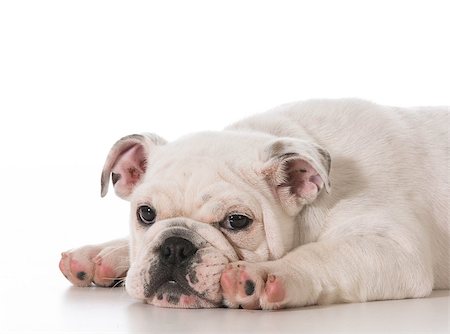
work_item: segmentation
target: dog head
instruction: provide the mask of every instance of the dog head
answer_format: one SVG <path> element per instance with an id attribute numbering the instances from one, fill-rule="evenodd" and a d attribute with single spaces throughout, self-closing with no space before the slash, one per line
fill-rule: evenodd
<path id="1" fill-rule="evenodd" d="M 130 269 L 127 274 L 126 289 L 133 296 L 155 305 L 171 307 L 211 307 L 220 306 L 222 302 L 220 276 L 227 263 L 241 260 L 256 262 L 278 259 L 294 247 L 296 217 L 303 207 L 316 199 L 323 189 L 329 190 L 330 159 L 327 152 L 311 142 L 290 138 L 281 138 L 254 132 L 223 131 L 200 133 L 188 136 L 167 144 L 162 138 L 151 134 L 133 135 L 122 138 L 112 148 L 104 166 L 101 180 L 102 196 L 106 195 L 110 177 L 117 195 L 131 203 Z"/>

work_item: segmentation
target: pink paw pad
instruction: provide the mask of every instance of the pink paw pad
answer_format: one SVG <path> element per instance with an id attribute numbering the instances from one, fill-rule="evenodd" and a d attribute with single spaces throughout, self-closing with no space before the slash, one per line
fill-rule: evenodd
<path id="1" fill-rule="evenodd" d="M 274 275 L 268 275 L 268 276 L 265 287 L 265 293 L 267 297 L 267 301 L 273 303 L 277 303 L 282 301 L 285 297 L 285 290 L 284 286 L 278 278 Z"/>
<path id="2" fill-rule="evenodd" d="M 236 280 L 235 275 L 236 277 L 236 271 L 229 265 L 222 274 L 220 280 L 221 286 L 224 293 L 234 295 L 236 292 Z"/>
<path id="3" fill-rule="evenodd" d="M 90 284 L 91 278 L 89 274 L 89 268 L 88 268 L 77 261 L 71 258 L 69 268 L 70 266 L 70 271 L 72 275 L 72 277 L 76 278 L 79 281 L 88 284 Z"/>
<path id="4" fill-rule="evenodd" d="M 61 255 L 61 258 L 59 262 L 59 268 L 63 275 L 72 283 L 77 286 L 87 286 L 91 284 L 92 276 L 92 269 L 89 265 L 77 260 L 75 260 L 71 254 L 63 252 Z"/>
<path id="5" fill-rule="evenodd" d="M 113 269 L 113 268 L 101 262 L 101 260 L 96 262 L 95 270 L 94 281 L 96 285 L 105 286 L 109 286 L 117 284 L 116 279 L 117 279 L 117 275 Z"/>

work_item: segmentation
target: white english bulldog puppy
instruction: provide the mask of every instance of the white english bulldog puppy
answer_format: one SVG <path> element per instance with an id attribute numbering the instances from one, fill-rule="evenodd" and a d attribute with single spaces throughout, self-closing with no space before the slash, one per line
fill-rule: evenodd
<path id="1" fill-rule="evenodd" d="M 275 309 L 316 304 L 424 297 L 434 289 L 448 289 L 450 285 L 449 262 L 449 107 L 403 109 L 377 105 L 365 101 L 345 100 L 317 100 L 288 104 L 243 120 L 219 132 L 204 132 L 183 137 L 170 143 L 153 134 L 132 135 L 119 140 L 108 155 L 101 179 L 101 195 L 106 195 L 110 178 L 118 196 L 130 202 L 130 239 L 83 247 L 63 253 L 59 268 L 73 284 L 110 286 L 126 276 L 126 289 L 131 296 L 157 306 L 186 308 L 221 307 L 260 309 Z"/>

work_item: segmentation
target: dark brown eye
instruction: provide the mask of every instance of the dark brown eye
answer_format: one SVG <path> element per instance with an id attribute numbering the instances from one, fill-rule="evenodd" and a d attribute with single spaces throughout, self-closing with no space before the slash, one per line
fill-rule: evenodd
<path id="1" fill-rule="evenodd" d="M 137 213 L 137 217 L 140 223 L 144 225 L 150 225 L 154 223 L 156 216 L 156 211 L 151 207 L 147 205 L 143 205 L 138 208 Z"/>
<path id="2" fill-rule="evenodd" d="M 227 216 L 225 220 L 221 223 L 222 227 L 231 230 L 239 230 L 244 229 L 249 226 L 252 222 L 252 219 L 242 214 L 231 214 Z"/>

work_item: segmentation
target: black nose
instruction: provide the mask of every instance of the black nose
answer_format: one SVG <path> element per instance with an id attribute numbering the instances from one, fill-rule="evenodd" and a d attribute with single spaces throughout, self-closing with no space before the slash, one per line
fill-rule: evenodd
<path id="1" fill-rule="evenodd" d="M 160 253 L 160 260 L 166 264 L 173 265 L 179 265 L 185 262 L 189 259 L 196 253 L 197 249 L 191 242 L 183 238 L 179 237 L 170 237 L 165 240 L 161 246 Z"/>

